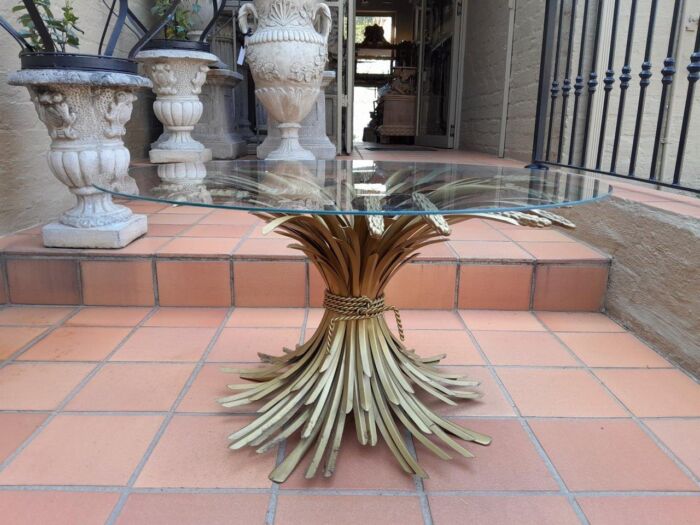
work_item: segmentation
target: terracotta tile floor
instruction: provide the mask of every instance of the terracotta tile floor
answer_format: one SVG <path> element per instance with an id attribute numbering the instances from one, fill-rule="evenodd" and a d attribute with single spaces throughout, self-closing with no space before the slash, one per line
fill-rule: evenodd
<path id="1" fill-rule="evenodd" d="M 408 344 L 424 354 L 447 353 L 446 365 L 480 381 L 484 398 L 451 407 L 432 402 L 438 412 L 494 437 L 491 447 L 468 447 L 477 457 L 448 463 L 438 460 L 418 444 L 415 454 L 432 476 L 424 481 L 404 476 L 384 446 L 365 450 L 348 430 L 334 478 L 305 480 L 298 470 L 284 486 L 271 483 L 266 476 L 282 455 L 227 450 L 226 436 L 249 420 L 256 406 L 225 410 L 215 402 L 238 377 L 222 373 L 221 366 L 255 362 L 257 351 L 275 352 L 294 345 L 320 321 L 320 311 L 303 309 L 56 307 L 0 308 L 0 523 L 23 524 L 259 524 L 451 524 L 455 523 L 500 524 L 698 524 L 700 504 L 700 385 L 602 314 L 477 311 L 405 311 Z"/>

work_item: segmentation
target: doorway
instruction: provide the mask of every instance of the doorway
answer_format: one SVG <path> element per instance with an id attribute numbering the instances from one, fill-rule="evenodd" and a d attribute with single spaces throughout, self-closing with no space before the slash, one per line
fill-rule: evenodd
<path id="1" fill-rule="evenodd" d="M 373 148 L 455 148 L 458 143 L 462 85 L 461 65 L 464 61 L 466 21 L 462 6 L 464 0 L 325 0 L 331 11 L 333 21 L 328 44 L 328 71 L 335 74 L 335 79 L 325 90 L 326 130 L 339 155 L 352 154 L 356 144 Z M 254 129 L 259 143 L 266 130 L 266 111 L 253 95 L 251 80 L 238 86 L 237 100 L 242 129 Z M 234 13 L 245 0 L 229 0 L 228 4 Z M 235 47 L 232 57 L 238 57 L 240 49 Z M 239 35 L 241 41 L 234 44 L 239 47 L 244 37 Z M 254 143 L 250 151 L 255 152 Z"/>
<path id="2" fill-rule="evenodd" d="M 346 63 L 347 79 L 343 124 L 344 150 L 349 153 L 356 146 L 371 149 L 402 149 L 412 146 L 425 147 L 454 148 L 457 143 L 461 82 L 459 64 L 464 52 L 462 48 L 464 25 L 461 0 L 351 0 L 347 6 L 347 20 L 341 22 L 346 37 L 343 42 L 347 59 Z"/>

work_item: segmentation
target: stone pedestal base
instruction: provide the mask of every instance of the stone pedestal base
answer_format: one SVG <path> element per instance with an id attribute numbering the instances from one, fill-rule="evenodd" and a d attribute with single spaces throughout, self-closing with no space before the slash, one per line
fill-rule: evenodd
<path id="1" fill-rule="evenodd" d="M 243 78 L 241 74 L 225 69 L 211 69 L 207 75 L 207 82 L 202 88 L 202 93 L 200 97 L 204 106 L 203 115 L 192 134 L 193 138 L 211 150 L 214 159 L 234 159 L 247 154 L 247 141 L 236 132 L 234 95 L 234 89 Z"/>
<path id="2" fill-rule="evenodd" d="M 159 164 L 164 163 L 189 162 L 208 162 L 212 160 L 212 152 L 209 148 L 197 151 L 180 150 L 152 149 L 149 153 L 150 162 Z"/>
<path id="3" fill-rule="evenodd" d="M 206 141 L 207 146 L 211 149 L 213 158 L 216 159 L 235 159 L 247 155 L 247 142 L 234 135 L 230 135 L 222 137 L 223 140 L 219 142 Z"/>
<path id="4" fill-rule="evenodd" d="M 300 142 L 303 148 L 311 152 L 317 160 L 333 160 L 336 158 L 337 152 L 336 146 L 332 143 L 328 137 L 324 136 L 319 138 L 309 137 L 301 137 Z"/>
<path id="5" fill-rule="evenodd" d="M 219 59 L 211 53 L 193 50 L 173 49 L 150 49 L 138 52 L 135 59 L 142 65 L 153 83 L 153 90 L 157 96 L 153 106 L 155 115 L 164 127 L 163 133 L 153 146 L 149 156 L 151 163 L 193 162 L 205 162 L 212 159 L 212 152 L 192 137 L 192 132 L 202 116 L 204 108 L 199 96 L 206 81 L 210 65 L 215 64 Z"/>
<path id="6" fill-rule="evenodd" d="M 335 145 L 331 142 L 326 133 L 326 106 L 324 89 L 335 80 L 335 72 L 325 71 L 323 77 L 322 90 L 309 114 L 301 123 L 299 134 L 299 141 L 301 148 L 310 152 L 316 160 L 334 160 L 337 152 Z M 280 156 L 272 155 L 273 151 L 279 151 L 283 141 L 282 133 L 279 127 L 280 123 L 268 114 L 268 134 L 263 143 L 258 146 L 256 152 L 258 159 L 276 160 Z M 307 160 L 307 157 L 284 157 L 288 160 Z"/>
<path id="7" fill-rule="evenodd" d="M 279 124 L 278 128 L 281 134 L 277 148 L 265 157 L 269 160 L 277 160 L 281 161 L 290 160 L 296 160 L 300 161 L 307 160 L 316 160 L 313 153 L 305 149 L 300 145 L 299 138 L 299 134 L 300 124 Z"/>
<path id="8" fill-rule="evenodd" d="M 336 158 L 337 152 L 336 147 L 326 135 L 319 137 L 299 136 L 299 143 L 304 150 L 311 152 L 313 159 L 309 159 L 305 156 L 303 159 L 297 158 L 285 157 L 280 160 L 332 160 Z M 268 127 L 268 136 L 254 151 L 250 151 L 249 154 L 254 154 L 260 159 L 275 160 L 271 153 L 281 146 L 281 138 L 278 133 L 269 134 L 273 128 Z M 305 126 L 304 121 L 301 126 Z M 278 125 L 275 121 L 274 126 Z"/>
<path id="9" fill-rule="evenodd" d="M 76 228 L 56 222 L 44 226 L 42 230 L 43 242 L 46 247 L 69 248 L 94 248 L 115 249 L 124 247 L 147 232 L 147 219 L 145 215 L 134 214 L 127 221 L 108 226 L 93 228 Z"/>

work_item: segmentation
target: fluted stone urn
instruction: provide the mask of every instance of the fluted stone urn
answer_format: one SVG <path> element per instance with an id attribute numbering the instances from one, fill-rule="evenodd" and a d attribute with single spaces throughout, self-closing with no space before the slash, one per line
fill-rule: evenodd
<path id="1" fill-rule="evenodd" d="M 146 216 L 133 214 L 129 208 L 114 203 L 110 195 L 95 188 L 93 184 L 115 187 L 127 180 L 130 155 L 123 142 L 126 124 L 130 120 L 137 89 L 152 87 L 149 79 L 131 74 L 114 72 L 59 69 L 26 69 L 10 74 L 9 84 L 27 87 L 40 119 L 46 126 L 51 139 L 48 163 L 52 172 L 77 198 L 76 206 L 62 214 L 58 221 L 44 226 L 42 233 L 44 245 L 48 247 L 91 248 L 121 248 L 147 232 Z"/>
<path id="2" fill-rule="evenodd" d="M 164 132 L 152 146 L 149 156 L 152 163 L 191 162 L 205 162 L 212 159 L 212 151 L 192 137 L 192 132 L 202 116 L 203 106 L 199 96 L 206 81 L 210 65 L 219 61 L 215 55 L 202 51 L 179 49 L 151 49 L 138 52 L 135 59 L 144 65 L 145 72 L 153 83 L 153 90 L 156 95 L 153 112 L 164 127 Z"/>
<path id="3" fill-rule="evenodd" d="M 327 59 L 327 43 L 332 24 L 331 13 L 328 6 L 315 0 L 256 0 L 242 6 L 239 11 L 239 27 L 246 36 L 246 59 L 255 83 L 255 93 L 268 112 L 279 124 L 281 139 L 280 147 L 267 156 L 267 160 L 314 160 L 314 155 L 299 144 L 299 132 L 301 123 L 315 104 L 320 92 L 323 73 Z"/>

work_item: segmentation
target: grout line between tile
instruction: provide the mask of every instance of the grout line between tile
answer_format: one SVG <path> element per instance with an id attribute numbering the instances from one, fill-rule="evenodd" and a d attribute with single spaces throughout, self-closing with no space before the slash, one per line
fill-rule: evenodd
<path id="1" fill-rule="evenodd" d="M 65 316 L 53 324 L 49 325 L 42 325 L 47 328 L 47 329 L 24 345 L 4 360 L 0 362 L 0 369 L 1 369 L 15 362 L 17 358 L 27 351 L 30 348 L 47 337 L 56 330 L 64 325 L 66 321 L 78 314 L 83 307 L 79 306 L 71 306 L 73 310 L 68 312 Z M 30 325 L 18 325 L 21 326 L 32 326 Z"/>
<path id="2" fill-rule="evenodd" d="M 455 311 L 459 310 L 459 303 L 460 297 L 459 295 L 461 283 L 461 268 L 462 268 L 461 264 L 457 264 L 455 278 L 454 295 L 454 299 L 453 306 Z"/>
<path id="3" fill-rule="evenodd" d="M 490 365 L 495 369 L 521 369 L 544 370 L 582 370 L 584 366 L 568 365 L 548 365 L 504 364 L 502 365 Z M 18 359 L 13 364 L 60 364 L 65 365 L 90 364 L 95 365 L 101 363 L 101 360 L 30 360 Z M 114 360 L 109 362 L 110 365 L 145 364 L 158 365 L 189 364 L 196 364 L 198 361 L 148 360 Z M 593 371 L 601 371 L 610 370 L 614 371 L 631 370 L 677 370 L 672 366 L 651 366 L 647 367 L 641 366 L 636 367 L 628 366 L 609 366 L 605 367 L 589 367 Z M 456 364 L 439 365 L 444 368 L 489 368 L 484 364 Z M 258 365 L 259 361 L 241 361 L 225 360 L 221 361 L 209 360 L 208 363 L 227 364 Z M 681 418 L 694 419 L 700 416 L 664 416 L 668 418 Z M 149 326 L 144 328 L 168 329 L 172 327 L 154 326 Z M 206 329 L 206 327 L 185 327 L 195 329 Z M 229 327 L 233 329 L 238 328 L 248 329 L 245 327 Z M 294 326 L 289 328 L 291 330 L 295 330 Z"/>
<path id="4" fill-rule="evenodd" d="M 108 525 L 113 525 L 120 514 L 135 483 L 170 423 L 176 412 L 177 407 L 188 392 L 206 361 L 206 359 L 216 343 L 233 312 L 236 309 L 232 307 L 227 312 L 216 331 L 181 390 L 168 411 L 141 459 L 132 473 L 126 485 L 126 489 L 121 495 L 105 524 Z"/>
<path id="5" fill-rule="evenodd" d="M 655 434 L 645 425 L 643 421 L 632 412 L 623 402 L 594 372 L 591 368 L 587 366 L 565 342 L 554 332 L 550 332 L 571 355 L 571 356 L 582 364 L 584 369 L 604 390 L 618 405 L 657 446 L 661 450 L 669 457 L 677 467 L 700 488 L 700 478 L 693 473 Z"/>
<path id="6" fill-rule="evenodd" d="M 235 278 L 235 273 L 234 262 L 232 258 L 229 262 L 229 283 L 230 297 L 230 303 L 235 309 L 236 305 L 236 301 L 235 286 L 236 285 Z"/>
<path id="7" fill-rule="evenodd" d="M 280 491 L 280 484 L 276 482 L 272 482 L 270 498 L 265 519 L 265 525 L 273 525 L 276 517 L 278 503 L 278 499 Z M 285 438 L 278 446 L 275 463 L 275 466 L 279 466 L 284 460 L 286 451 L 287 441 Z M 304 315 L 298 341 L 300 345 L 304 343 L 306 330 L 309 314 L 309 308 L 304 308 Z"/>
<path id="8" fill-rule="evenodd" d="M 160 297 L 159 290 L 158 273 L 157 260 L 154 256 L 151 260 L 152 283 L 153 289 L 153 293 L 154 305 L 159 308 L 160 305 Z"/>
<path id="9" fill-rule="evenodd" d="M 533 431 L 526 419 L 521 419 L 521 424 L 523 428 L 528 435 L 531 441 L 550 472 L 554 475 L 555 479 L 560 486 L 564 489 L 567 500 L 577 516 L 580 522 L 587 525 L 589 522 L 574 495 L 569 490 L 565 482 L 558 472 L 555 466 L 539 440 Z"/>
<path id="10" fill-rule="evenodd" d="M 535 305 L 535 298 L 537 282 L 538 270 L 539 266 L 536 260 L 532 267 L 531 278 L 530 283 L 529 306 L 530 311 L 534 311 Z"/>
<path id="11" fill-rule="evenodd" d="M 311 276 L 310 262 L 307 260 L 305 263 L 305 295 L 304 302 L 306 310 L 306 315 L 308 315 L 308 310 L 311 306 L 311 291 L 310 274 Z"/>
<path id="12" fill-rule="evenodd" d="M 118 411 L 92 410 L 62 410 L 61 415 L 82 416 L 120 416 L 124 415 L 135 416 L 166 416 L 168 411 L 138 411 L 122 410 Z M 522 416 L 526 421 L 547 421 L 602 420 L 629 420 L 629 416 Z M 176 415 L 192 417 L 256 417 L 258 412 L 245 412 L 241 411 L 233 413 L 223 412 L 204 412 L 176 411 Z M 515 415 L 448 415 L 446 418 L 465 421 L 476 420 L 511 421 L 519 417 Z M 654 417 L 644 418 L 644 420 L 661 421 L 687 421 L 700 422 L 700 417 L 685 417 L 669 416 L 667 417 Z M 52 410 L 0 410 L 0 414 L 50 414 Z"/>
<path id="13" fill-rule="evenodd" d="M 76 274 L 78 290 L 79 305 L 84 305 L 84 287 L 82 267 L 82 261 L 77 260 L 76 263 Z"/>
<path id="14" fill-rule="evenodd" d="M 32 433 L 23 441 L 21 445 L 12 452 L 0 465 L 0 474 L 13 461 L 44 429 L 58 414 L 62 412 L 63 408 L 69 404 L 82 389 L 105 365 L 111 356 L 115 354 L 135 332 L 141 325 L 153 316 L 156 310 L 153 309 L 135 326 L 131 330 L 100 363 L 96 364 L 93 368 L 69 393 Z M 73 314 L 74 315 L 83 308 L 77 308 Z M 68 319 L 73 316 L 69 315 Z"/>
<path id="15" fill-rule="evenodd" d="M 694 481 L 696 485 L 700 488 L 700 477 L 696 476 L 692 470 L 688 467 L 685 464 L 646 424 L 643 419 L 633 415 L 632 419 L 639 425 L 642 430 L 675 464 L 689 477 Z"/>
<path id="16" fill-rule="evenodd" d="M 374 489 L 358 489 L 286 488 L 281 490 L 279 494 L 290 495 L 348 496 L 417 497 L 418 492 L 410 490 Z M 131 490 L 131 494 L 270 494 L 270 489 L 264 488 L 242 488 L 162 487 L 136 487 Z M 127 490 L 124 486 L 87 485 L 1 485 L 0 491 L 20 491 L 29 492 L 36 491 L 59 492 L 100 492 L 121 493 Z M 492 491 L 484 490 L 444 490 L 430 492 L 431 496 L 452 496 L 456 497 L 475 496 L 486 497 L 490 496 L 533 497 L 561 496 L 560 492 L 556 491 L 536 490 L 496 490 Z M 687 497 L 698 498 L 698 491 L 589 491 L 573 491 L 572 495 L 579 497 Z"/>
<path id="17" fill-rule="evenodd" d="M 552 477 L 559 487 L 559 493 L 566 497 L 572 509 L 581 523 L 585 525 L 589 523 L 569 489 L 546 452 L 532 430 L 529 424 L 495 370 L 487 355 L 483 350 L 462 316 L 460 314 L 459 318 L 472 343 L 479 353 L 492 377 L 498 386 L 502 394 L 514 411 L 517 419 Z M 546 329 L 539 319 L 536 318 L 539 323 Z"/>
<path id="18" fill-rule="evenodd" d="M 7 274 L 7 270 L 6 259 L 4 253 L 0 252 L 0 289 L 3 289 L 5 294 L 5 302 L 1 304 L 4 306 L 10 304 L 10 300 L 9 279 Z"/>
<path id="19" fill-rule="evenodd" d="M 275 522 L 278 504 L 278 500 L 280 489 L 280 483 L 272 482 L 271 492 L 265 519 L 265 525 L 273 525 Z M 283 462 L 286 450 L 286 440 L 279 444 L 277 451 L 275 464 L 278 466 Z"/>
<path id="20" fill-rule="evenodd" d="M 631 329 L 626 327 L 619 321 L 609 316 L 605 313 L 600 313 L 620 327 L 623 330 L 614 332 L 610 331 L 606 332 L 565 330 L 552 330 L 548 328 L 546 329 L 559 340 L 558 334 L 597 334 L 626 333 L 651 350 L 668 363 L 668 367 L 592 367 L 585 365 L 594 370 L 619 369 L 675 369 L 682 373 L 697 384 L 700 385 L 700 377 L 695 377 L 688 371 L 671 361 L 667 355 L 660 351 L 653 345 L 645 341 L 636 333 Z M 538 314 L 547 312 L 531 311 L 546 328 L 546 325 Z M 573 351 L 564 345 L 569 352 Z"/>
<path id="21" fill-rule="evenodd" d="M 433 525 L 433 521 L 428 498 L 425 489 L 423 479 L 416 475 L 412 475 L 420 503 L 421 512 L 423 519 L 424 525 Z M 404 439 L 409 452 L 417 462 L 418 458 L 414 440 L 407 429 L 404 433 Z"/>

